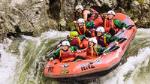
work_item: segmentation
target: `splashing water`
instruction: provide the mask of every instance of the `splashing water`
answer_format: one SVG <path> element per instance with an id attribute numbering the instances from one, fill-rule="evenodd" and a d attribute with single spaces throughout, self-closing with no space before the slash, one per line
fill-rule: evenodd
<path id="1" fill-rule="evenodd" d="M 6 51 L 7 45 L 8 47 L 11 42 L 8 42 L 8 44 L 0 44 L 0 52 L 1 56 L 0 61 L 0 84 L 11 84 L 13 82 L 13 78 L 15 74 L 15 70 L 17 61 L 18 61 L 15 55 L 12 54 L 7 52 Z"/>
<path id="2" fill-rule="evenodd" d="M 50 31 L 43 33 L 42 33 L 40 37 L 34 37 L 26 36 L 22 36 L 25 40 L 20 44 L 19 48 L 20 52 L 20 56 L 18 57 L 22 58 L 19 60 L 21 60 L 19 65 L 18 66 L 19 70 L 18 68 L 18 77 L 16 79 L 18 84 L 27 84 L 31 83 L 38 84 L 43 84 L 41 83 L 45 84 L 43 80 L 42 67 L 42 62 L 41 62 L 47 53 L 49 51 L 50 51 L 52 44 L 53 44 L 58 41 L 58 40 L 62 38 L 67 37 L 67 36 L 69 32 L 62 32 L 51 30 Z"/>
<path id="3" fill-rule="evenodd" d="M 150 47 L 145 47 L 147 48 L 140 49 L 138 54 L 137 56 L 133 56 L 128 58 L 126 63 L 119 67 L 114 71 L 116 73 L 110 73 L 111 75 L 106 76 L 100 79 L 104 82 L 101 84 L 137 84 L 136 81 L 135 81 L 132 79 L 133 75 L 132 75 L 136 69 L 137 69 L 139 65 L 146 66 L 147 66 L 150 56 L 150 52 L 148 51 L 150 51 Z M 142 83 L 145 84 L 145 82 Z M 109 76 L 109 80 L 108 77 L 108 76 Z"/>

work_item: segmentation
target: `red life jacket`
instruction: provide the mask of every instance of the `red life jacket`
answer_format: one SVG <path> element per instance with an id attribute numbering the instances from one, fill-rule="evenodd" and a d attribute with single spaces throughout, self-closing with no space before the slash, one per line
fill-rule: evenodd
<path id="1" fill-rule="evenodd" d="M 75 56 L 80 56 L 86 59 L 89 59 L 96 58 L 98 55 L 95 48 L 93 46 L 93 49 L 92 49 L 88 47 L 86 48 L 78 51 L 81 51 L 79 52 L 74 53 L 77 55 Z M 93 50 L 93 54 L 92 52 Z"/>
<path id="2" fill-rule="evenodd" d="M 91 35 L 91 37 L 95 37 L 96 36 L 96 32 L 95 29 L 90 29 Z"/>
<path id="3" fill-rule="evenodd" d="M 95 20 L 95 17 L 96 19 L 99 14 L 96 10 L 92 9 L 91 9 L 89 10 L 92 15 L 91 16 L 89 19 L 90 20 Z"/>
<path id="4" fill-rule="evenodd" d="M 62 62 L 70 62 L 74 60 L 75 59 L 75 55 L 74 52 L 73 52 L 69 49 L 66 51 L 60 50 L 60 58 Z"/>
<path id="5" fill-rule="evenodd" d="M 87 30 L 85 25 L 84 24 L 83 28 L 81 28 L 77 27 L 77 32 L 78 30 L 79 35 L 82 35 L 86 33 L 86 29 Z"/>
<path id="6" fill-rule="evenodd" d="M 86 39 L 84 39 L 81 41 L 80 48 L 87 48 L 88 46 L 88 40 Z"/>
<path id="7" fill-rule="evenodd" d="M 97 29 L 98 26 L 102 26 L 103 22 L 102 17 L 101 16 L 97 17 L 94 21 L 94 25 Z"/>
<path id="8" fill-rule="evenodd" d="M 88 40 L 87 39 L 83 39 L 82 42 L 79 37 L 76 37 L 72 39 L 70 43 L 72 46 L 79 46 L 77 47 L 84 49 L 82 48 L 87 48 L 88 46 Z"/>
<path id="9" fill-rule="evenodd" d="M 97 56 L 97 54 L 95 48 L 94 47 L 92 48 L 87 48 L 86 53 L 87 51 L 87 58 L 86 56 L 87 59 L 96 58 Z"/>
<path id="10" fill-rule="evenodd" d="M 78 48 L 81 43 L 81 41 L 79 37 L 75 37 L 71 40 L 70 44 L 73 46 L 78 46 Z"/>
<path id="11" fill-rule="evenodd" d="M 98 14 L 98 12 L 96 10 L 92 9 L 86 10 L 88 9 L 85 9 L 82 11 L 83 17 L 85 20 L 86 21 L 88 20 L 86 19 L 90 20 L 94 20 L 95 18 Z M 91 14 L 91 16 L 92 17 L 88 18 L 88 14 Z M 85 15 L 87 15 L 86 17 L 85 19 Z"/>
<path id="12" fill-rule="evenodd" d="M 116 34 L 119 30 L 120 29 L 116 27 L 113 21 L 114 20 L 111 20 L 105 19 L 104 24 L 105 31 L 106 33 L 110 33 L 111 28 L 112 29 L 115 31 Z"/>

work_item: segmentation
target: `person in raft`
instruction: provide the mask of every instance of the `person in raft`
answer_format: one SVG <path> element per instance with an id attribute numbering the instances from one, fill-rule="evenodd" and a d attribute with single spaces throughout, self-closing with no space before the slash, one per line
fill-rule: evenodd
<path id="1" fill-rule="evenodd" d="M 103 55 L 103 51 L 107 48 L 103 47 L 101 47 L 101 46 L 97 44 L 97 39 L 94 37 L 90 38 L 89 39 L 88 47 L 85 49 L 81 50 L 77 50 L 76 53 L 76 57 L 79 57 L 77 56 L 84 58 L 85 59 L 89 59 L 96 58 L 96 57 L 101 55 L 102 53 Z"/>
<path id="2" fill-rule="evenodd" d="M 87 54 L 87 58 L 90 59 L 90 58 L 94 58 L 102 54 L 103 54 L 103 52 L 106 48 L 99 45 L 98 44 L 97 39 L 94 37 L 90 38 L 89 39 L 89 45 L 87 49 L 86 50 Z"/>
<path id="3" fill-rule="evenodd" d="M 83 49 L 87 47 L 88 45 L 88 40 L 87 40 L 85 35 L 79 35 L 77 31 L 71 31 L 70 34 L 70 36 L 68 36 L 68 41 L 70 42 L 71 46 L 77 47 L 77 49 Z"/>
<path id="4" fill-rule="evenodd" d="M 62 62 L 70 62 L 74 61 L 75 57 L 75 53 L 74 53 L 76 50 L 76 48 L 72 46 L 71 47 L 69 41 L 63 41 L 61 44 L 60 48 L 57 49 L 50 58 L 50 61 L 52 61 L 52 60 L 57 58 Z"/>
<path id="5" fill-rule="evenodd" d="M 104 27 L 100 26 L 96 29 L 97 37 L 96 38 L 97 40 L 99 45 L 101 45 L 103 47 L 107 47 L 111 42 L 115 42 L 117 46 L 119 39 L 120 41 L 120 38 L 115 36 L 110 35 L 112 34 L 106 33 L 105 34 L 105 30 Z"/>
<path id="6" fill-rule="evenodd" d="M 85 24 L 86 24 L 86 28 L 88 28 L 91 34 L 91 37 L 95 37 L 96 35 L 96 31 L 95 30 L 98 26 L 102 26 L 103 25 L 103 21 L 101 17 L 102 16 L 98 16 L 94 18 L 93 19 L 93 20 L 89 18 L 93 16 L 89 16 L 89 17 Z"/>
<path id="7" fill-rule="evenodd" d="M 83 18 L 79 18 L 76 23 L 76 29 L 80 36 L 81 35 L 85 35 L 86 37 L 90 37 L 91 35 L 90 31 L 86 28 L 85 20 Z"/>
<path id="8" fill-rule="evenodd" d="M 127 28 L 127 25 L 119 20 L 114 18 L 116 17 L 115 16 L 116 14 L 113 10 L 109 10 L 111 11 L 108 11 L 106 16 L 104 20 L 104 25 L 105 31 L 106 33 L 110 33 L 111 35 L 115 35 L 120 29 L 124 29 Z"/>
<path id="9" fill-rule="evenodd" d="M 76 6 L 75 9 L 75 20 L 78 20 L 76 19 L 83 18 L 86 22 L 88 18 L 88 16 L 92 16 L 90 17 L 91 19 L 96 17 L 96 15 L 97 17 L 99 13 L 95 10 L 92 8 L 86 9 L 82 8 L 84 7 L 80 4 Z"/>

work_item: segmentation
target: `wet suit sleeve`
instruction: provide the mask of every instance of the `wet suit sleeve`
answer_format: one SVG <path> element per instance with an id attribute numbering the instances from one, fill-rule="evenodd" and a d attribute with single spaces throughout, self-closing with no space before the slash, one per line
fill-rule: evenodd
<path id="1" fill-rule="evenodd" d="M 67 39 L 70 43 L 71 41 L 71 37 L 68 36 Z"/>
<path id="2" fill-rule="evenodd" d="M 94 28 L 94 21 L 89 21 L 87 22 L 86 23 L 86 27 L 89 28 L 89 29 Z"/>
<path id="3" fill-rule="evenodd" d="M 97 54 L 99 55 L 103 54 L 103 51 L 107 48 L 99 46 L 97 48 Z"/>
<path id="4" fill-rule="evenodd" d="M 79 39 L 82 40 L 87 37 L 84 35 L 79 35 Z"/>
<path id="5" fill-rule="evenodd" d="M 70 48 L 72 52 L 73 50 L 73 52 L 77 50 L 77 47 L 71 46 Z"/>
<path id="6" fill-rule="evenodd" d="M 104 35 L 106 38 L 107 43 L 111 43 L 112 42 L 120 40 L 119 39 L 119 37 L 113 36 L 110 34 L 104 34 Z"/>
<path id="7" fill-rule="evenodd" d="M 111 42 L 111 37 L 113 37 L 109 34 L 105 33 L 104 36 L 104 41 L 106 37 L 106 42 L 109 43 Z"/>
<path id="8" fill-rule="evenodd" d="M 125 28 L 123 27 L 127 28 L 127 25 L 119 20 L 115 19 L 114 22 L 115 26 L 120 29 Z"/>
<path id="9" fill-rule="evenodd" d="M 60 52 L 60 48 L 58 49 L 54 52 L 52 57 L 54 58 L 59 57 Z"/>

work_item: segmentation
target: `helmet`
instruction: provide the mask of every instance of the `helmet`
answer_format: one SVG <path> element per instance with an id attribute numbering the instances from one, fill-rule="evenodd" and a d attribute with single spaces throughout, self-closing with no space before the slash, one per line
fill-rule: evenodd
<path id="1" fill-rule="evenodd" d="M 63 41 L 62 44 L 64 46 L 70 46 L 70 45 L 69 41 Z"/>
<path id="2" fill-rule="evenodd" d="M 105 31 L 104 27 L 100 26 L 98 27 L 97 27 L 96 31 L 99 32 L 100 32 L 104 33 Z"/>
<path id="3" fill-rule="evenodd" d="M 89 38 L 89 42 L 93 42 L 93 43 L 97 44 L 97 39 L 93 37 L 94 38 Z"/>
<path id="4" fill-rule="evenodd" d="M 82 23 L 86 23 L 85 22 L 83 18 L 79 18 L 77 21 L 78 24 Z"/>
<path id="5" fill-rule="evenodd" d="M 107 14 L 116 15 L 114 11 L 112 10 L 110 10 L 110 12 L 109 10 Z"/>
<path id="6" fill-rule="evenodd" d="M 80 4 L 76 6 L 75 9 L 76 10 L 80 9 L 83 10 L 83 6 Z"/>
<path id="7" fill-rule="evenodd" d="M 79 35 L 77 31 L 71 31 L 70 34 L 71 39 L 72 38 Z"/>

